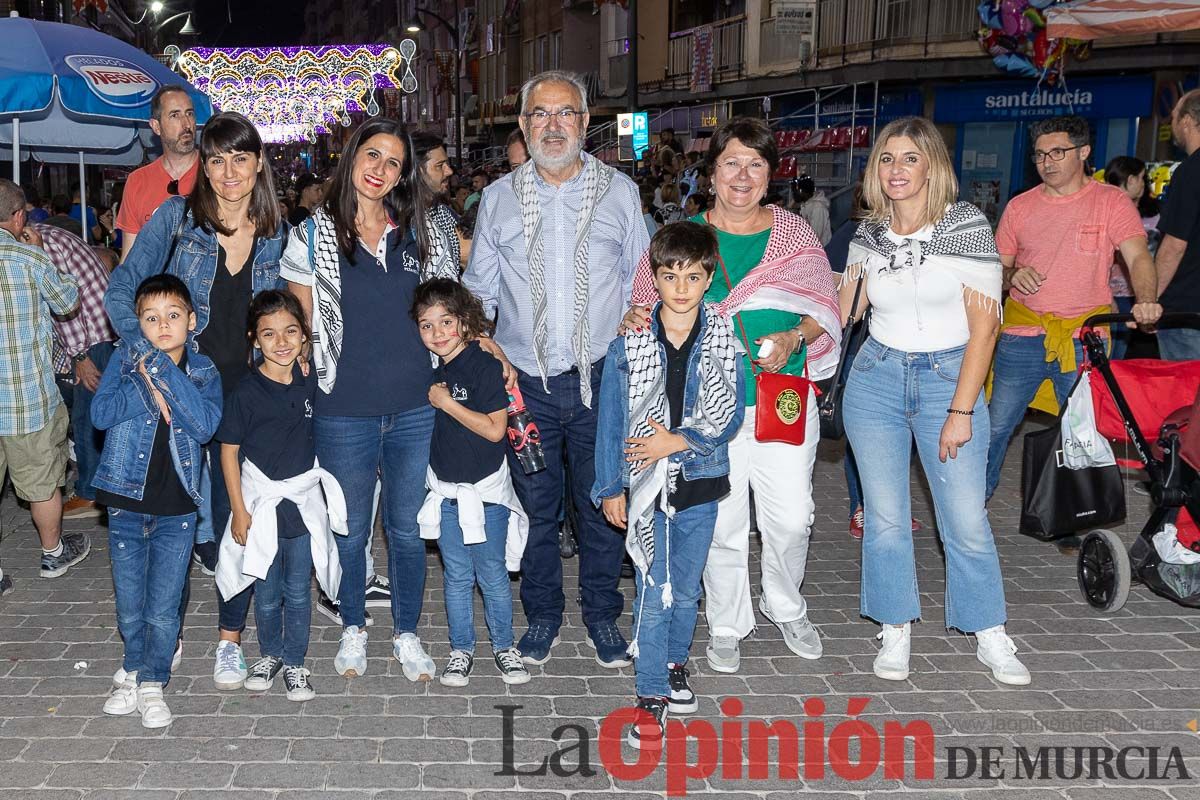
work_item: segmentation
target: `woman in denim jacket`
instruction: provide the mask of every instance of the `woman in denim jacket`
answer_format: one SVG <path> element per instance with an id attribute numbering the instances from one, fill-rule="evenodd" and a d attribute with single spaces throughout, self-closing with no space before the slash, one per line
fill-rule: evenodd
<path id="1" fill-rule="evenodd" d="M 116 330 L 136 358 L 150 347 L 139 331 L 133 300 L 136 287 L 149 276 L 166 271 L 181 278 L 193 296 L 197 325 L 190 347 L 214 361 L 226 394 L 232 391 L 249 368 L 250 345 L 245 334 L 246 313 L 252 297 L 265 289 L 285 288 L 279 277 L 279 260 L 286 236 L 286 222 L 280 217 L 271 171 L 259 134 L 252 123 L 239 113 L 227 112 L 213 116 L 206 125 L 201 144 L 202 169 L 190 198 L 170 198 L 142 229 L 125 262 L 113 274 L 104 303 Z M 219 443 L 208 442 L 201 492 L 200 534 L 197 553 L 206 572 L 214 573 L 218 541 L 224 534 L 231 510 L 220 466 Z M 240 689 L 247 675 L 240 642 L 252 595 L 251 588 L 228 600 L 218 596 L 220 638 L 213 675 L 218 689 Z M 180 615 L 185 610 L 189 594 L 185 583 Z"/>

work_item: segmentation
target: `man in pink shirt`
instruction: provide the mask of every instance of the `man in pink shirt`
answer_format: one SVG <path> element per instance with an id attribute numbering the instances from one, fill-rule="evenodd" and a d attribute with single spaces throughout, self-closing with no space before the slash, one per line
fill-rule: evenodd
<path id="1" fill-rule="evenodd" d="M 1136 208 L 1119 188 L 1095 181 L 1085 171 L 1090 152 L 1088 122 L 1073 116 L 1040 120 L 1032 126 L 1033 161 L 1044 183 L 1011 199 L 1000 221 L 995 240 L 1004 270 L 1004 286 L 1010 291 L 995 357 L 992 395 L 989 409 L 991 423 L 987 481 L 988 497 L 995 491 L 1010 438 L 1043 381 L 1051 379 L 1059 404 L 1064 404 L 1084 355 L 1078 339 L 1080 325 L 1091 314 L 1112 312 L 1113 300 L 1108 281 L 1114 251 L 1119 251 L 1129 267 L 1135 294 L 1133 314 L 1139 324 L 1152 324 L 1161 315 L 1153 260 L 1148 252 L 1146 235 Z"/>
<path id="2" fill-rule="evenodd" d="M 160 88 L 151 100 L 150 115 L 150 128 L 160 138 L 164 154 L 154 161 L 134 171 L 127 180 L 115 225 L 123 232 L 122 261 L 128 255 L 139 232 L 157 209 L 172 195 L 189 195 L 195 184 L 198 170 L 199 156 L 196 146 L 196 125 L 194 105 L 184 88 L 178 85 L 167 85 Z"/>

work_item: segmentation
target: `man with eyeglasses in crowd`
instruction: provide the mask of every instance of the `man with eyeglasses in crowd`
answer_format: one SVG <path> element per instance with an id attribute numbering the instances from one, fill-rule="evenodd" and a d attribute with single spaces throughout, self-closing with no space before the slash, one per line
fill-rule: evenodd
<path id="1" fill-rule="evenodd" d="M 1013 198 L 1004 211 L 995 238 L 1004 271 L 1004 286 L 1009 292 L 995 358 L 990 411 L 991 422 L 987 482 L 988 497 L 996 490 L 1009 440 L 1042 383 L 1049 378 L 1060 407 L 1075 382 L 1077 366 L 1083 358 L 1078 332 L 1089 315 L 1111 312 L 1113 301 L 1108 278 L 1115 251 L 1119 251 L 1129 268 L 1135 294 L 1133 314 L 1139 324 L 1152 325 L 1161 315 L 1154 264 L 1147 247 L 1147 238 L 1135 206 L 1119 188 L 1092 180 L 1086 168 L 1091 152 L 1088 123 L 1077 115 L 1040 120 L 1031 126 L 1032 158 L 1043 183 Z M 1078 542 L 1061 542 L 1067 550 Z"/>
<path id="2" fill-rule="evenodd" d="M 183 87 L 178 85 L 165 85 L 156 92 L 150 103 L 150 127 L 162 142 L 163 153 L 159 158 L 131 173 L 127 181 L 115 226 L 123 232 L 122 262 L 127 257 L 139 232 L 155 212 L 171 195 L 190 195 L 198 174 L 199 155 L 196 145 L 196 122 L 193 102 Z"/>
<path id="3" fill-rule="evenodd" d="M 577 513 L 580 548 L 579 579 L 583 619 L 598 662 L 607 667 L 628 666 L 627 645 L 616 624 L 624 605 L 618 586 L 625 538 L 609 526 L 589 498 L 593 482 L 597 405 L 604 357 L 631 296 L 634 271 L 649 243 L 637 186 L 631 179 L 582 151 L 589 119 L 586 86 L 576 74 L 552 70 L 532 77 L 521 89 L 521 123 L 531 160 L 483 190 L 469 263 L 462 283 L 481 299 L 488 313 L 498 312 L 495 341 L 512 362 L 527 408 L 539 426 L 547 468 L 529 476 L 510 458 L 515 489 L 531 520 L 522 565 L 521 601 L 530 627 L 517 645 L 526 663 L 545 664 L 557 639 L 565 608 L 557 515 L 567 478 L 563 465 L 564 451 L 570 461 L 569 482 Z"/>

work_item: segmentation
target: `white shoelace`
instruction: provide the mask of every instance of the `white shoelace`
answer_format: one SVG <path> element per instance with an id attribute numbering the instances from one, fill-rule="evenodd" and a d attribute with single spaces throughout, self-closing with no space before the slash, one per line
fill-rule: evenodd
<path id="1" fill-rule="evenodd" d="M 286 678 L 291 688 L 298 689 L 304 689 L 308 688 L 308 678 L 311 673 L 308 669 L 301 667 L 286 668 Z"/>
<path id="2" fill-rule="evenodd" d="M 252 666 L 249 673 L 254 677 L 269 678 L 276 659 L 270 657 L 266 657 L 261 659 Z"/>
<path id="3" fill-rule="evenodd" d="M 875 638 L 882 641 L 882 645 L 880 651 L 881 654 L 888 652 L 901 644 L 904 638 L 904 628 L 885 625 Z"/>
<path id="4" fill-rule="evenodd" d="M 383 589 L 390 589 L 390 582 L 385 576 L 379 575 L 375 575 L 373 578 L 372 583 Z"/>
<path id="5" fill-rule="evenodd" d="M 510 648 L 496 654 L 496 659 L 505 671 L 509 671 L 514 670 L 522 666 L 521 658 L 517 652 Z"/>
<path id="6" fill-rule="evenodd" d="M 451 653 L 446 667 L 445 671 L 451 673 L 464 673 L 469 669 L 470 659 L 466 652 L 456 650 Z"/>
<path id="7" fill-rule="evenodd" d="M 425 653 L 418 637 L 407 637 L 397 640 L 399 644 L 401 659 L 404 661 L 415 661 L 424 662 L 428 660 L 429 656 Z"/>
<path id="8" fill-rule="evenodd" d="M 366 638 L 365 633 L 361 632 L 356 633 L 347 629 L 343 633 L 341 640 L 341 648 L 347 656 L 352 657 L 365 656 L 365 642 Z"/>

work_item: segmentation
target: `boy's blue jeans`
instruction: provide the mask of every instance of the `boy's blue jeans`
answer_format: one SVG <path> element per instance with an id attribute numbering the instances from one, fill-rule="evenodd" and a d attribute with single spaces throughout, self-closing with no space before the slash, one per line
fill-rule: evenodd
<path id="1" fill-rule="evenodd" d="M 466 545 L 460 525 L 457 503 L 443 499 L 441 511 L 441 532 L 438 543 L 444 566 L 444 593 L 451 649 L 473 653 L 476 640 L 474 624 L 474 589 L 477 584 L 483 596 L 485 616 L 494 653 L 513 646 L 513 612 L 512 591 L 505 561 L 509 508 L 498 504 L 485 504 L 485 542 Z"/>
<path id="2" fill-rule="evenodd" d="M 315 448 L 321 466 L 335 476 L 344 493 L 348 515 L 348 536 L 335 536 L 343 573 L 338 598 L 344 626 L 365 626 L 366 547 L 373 529 L 373 502 L 377 477 L 383 482 L 380 500 L 388 551 L 388 574 L 392 583 L 391 607 L 394 635 L 416 631 L 422 606 L 425 580 L 425 542 L 420 538 L 416 517 L 426 495 L 425 482 L 434 415 L 434 408 L 426 406 L 405 412 L 371 417 L 315 416 L 313 420 Z"/>
<path id="3" fill-rule="evenodd" d="M 110 556 L 115 592 L 118 629 L 125 643 L 124 670 L 138 673 L 138 683 L 151 682 L 167 683 L 170 678 L 170 667 L 180 630 L 179 602 L 189 566 L 195 533 L 196 513 L 174 516 L 154 516 L 112 508 L 108 510 Z"/>
<path id="4" fill-rule="evenodd" d="M 990 427 L 987 466 L 986 496 L 990 498 L 997 488 L 1006 454 L 1015 429 L 1020 423 L 1043 381 L 1050 378 L 1060 407 L 1065 405 L 1067 397 L 1077 378 L 1077 372 L 1062 372 L 1057 361 L 1046 362 L 1045 355 L 1044 335 L 1032 336 L 1000 334 L 995 354 L 993 386 L 989 409 Z M 1077 339 L 1075 345 L 1076 364 L 1083 364 L 1083 349 Z M 984 434 L 987 430 L 977 428 L 976 435 Z M 977 415 L 975 421 L 978 426 L 981 421 Z"/>
<path id="5" fill-rule="evenodd" d="M 944 545 L 946 564 L 945 615 L 947 626 L 971 633 L 1006 622 L 1005 600 L 997 553 L 984 502 L 989 420 L 982 390 L 973 405 L 972 438 L 944 463 L 939 458 L 940 436 L 958 383 L 965 347 L 925 353 L 902 352 L 869 339 L 856 359 L 848 377 L 844 398 L 846 431 L 852 447 L 865 457 L 857 460 L 864 492 L 865 530 L 862 544 L 861 615 L 881 623 L 900 625 L 921 617 L 911 525 L 910 459 L 914 440 L 934 501 L 938 531 Z"/>
<path id="6" fill-rule="evenodd" d="M 279 538 L 276 556 L 265 579 L 255 581 L 254 604 L 260 655 L 281 658 L 285 667 L 303 666 L 309 643 L 311 619 L 311 579 L 312 573 L 311 536 L 306 533 L 292 538 Z"/>
<path id="7" fill-rule="evenodd" d="M 95 501 L 95 490 L 91 483 L 99 465 L 104 439 L 104 432 L 95 429 L 91 422 L 90 409 L 94 393 L 78 382 L 74 387 L 70 412 L 78 474 L 75 489 L 76 496 L 88 500 Z M 114 342 L 100 342 L 89 347 L 87 353 L 97 370 L 103 374 L 114 350 Z"/>
<path id="8" fill-rule="evenodd" d="M 670 694 L 667 664 L 683 665 L 687 662 L 696 624 L 702 577 L 717 519 L 717 502 L 713 501 L 677 512 L 669 523 L 669 540 L 666 514 L 660 510 L 655 512 L 654 527 L 655 555 L 648 572 L 654 585 L 647 585 L 640 571 L 635 572 L 636 597 L 634 605 L 634 630 L 639 652 L 635 661 L 636 692 L 639 697 L 664 697 Z M 667 579 L 668 557 L 673 601 L 669 608 L 662 608 L 663 585 Z"/>

